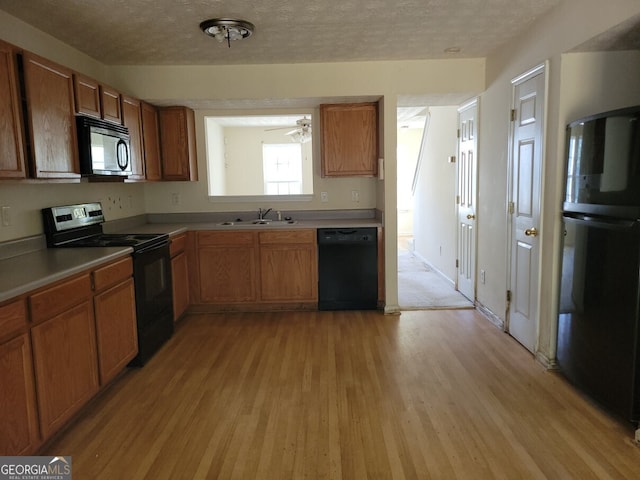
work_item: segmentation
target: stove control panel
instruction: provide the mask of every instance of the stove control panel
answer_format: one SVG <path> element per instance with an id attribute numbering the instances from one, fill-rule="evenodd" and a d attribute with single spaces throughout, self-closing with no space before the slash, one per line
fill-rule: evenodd
<path id="1" fill-rule="evenodd" d="M 49 229 L 53 232 L 58 232 L 75 228 L 104 223 L 104 216 L 100 202 L 91 203 L 52 207 L 44 209 L 42 211 L 45 223 L 45 229 Z"/>

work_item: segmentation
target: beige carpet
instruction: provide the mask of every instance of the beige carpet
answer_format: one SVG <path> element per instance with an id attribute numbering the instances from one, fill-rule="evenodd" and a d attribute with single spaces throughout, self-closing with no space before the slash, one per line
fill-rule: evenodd
<path id="1" fill-rule="evenodd" d="M 473 308 L 473 303 L 456 290 L 452 284 L 407 250 L 399 248 L 398 265 L 398 298 L 400 309 L 405 310 L 438 309 Z"/>

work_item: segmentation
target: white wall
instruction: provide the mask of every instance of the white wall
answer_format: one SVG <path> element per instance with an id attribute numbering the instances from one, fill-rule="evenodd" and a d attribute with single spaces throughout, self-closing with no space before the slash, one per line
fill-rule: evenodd
<path id="1" fill-rule="evenodd" d="M 477 300 L 500 318 L 505 319 L 507 280 L 507 217 L 506 213 L 509 112 L 512 93 L 510 80 L 542 62 L 548 61 L 548 77 L 544 185 L 542 202 L 543 214 L 540 242 L 541 250 L 540 316 L 537 355 L 548 362 L 555 357 L 556 314 L 559 248 L 561 235 L 559 218 L 563 177 L 564 126 L 569 119 L 568 113 L 576 114 L 581 110 L 597 109 L 605 104 L 631 102 L 637 92 L 638 62 L 630 65 L 615 54 L 605 55 L 606 61 L 589 56 L 580 61 L 581 68 L 571 64 L 576 58 L 561 55 L 587 40 L 640 13 L 640 3 L 635 0 L 567 0 L 534 25 L 517 40 L 497 51 L 487 59 L 487 88 L 480 100 L 478 251 L 478 269 L 486 270 L 486 283 L 477 285 Z"/>
<path id="2" fill-rule="evenodd" d="M 456 274 L 455 263 L 456 253 L 455 230 L 456 226 L 455 207 L 456 175 L 456 163 L 448 163 L 448 156 L 456 156 L 457 142 L 457 107 L 429 107 L 430 118 L 425 146 L 414 201 L 414 225 L 415 253 L 426 261 L 454 283 Z"/>
<path id="3" fill-rule="evenodd" d="M 398 219 L 398 235 L 413 235 L 413 200 L 412 185 L 424 129 L 422 128 L 402 128 L 397 131 L 397 167 L 398 195 L 397 199 Z"/>
<path id="4" fill-rule="evenodd" d="M 294 202 L 270 203 L 269 207 L 282 210 L 313 209 L 376 208 L 383 211 L 386 238 L 392 239 L 385 244 L 386 300 L 392 311 L 397 304 L 397 251 L 395 239 L 397 235 L 396 186 L 396 108 L 398 95 L 412 95 L 457 94 L 468 97 L 484 90 L 484 59 L 462 59 L 277 65 L 215 66 L 125 66 L 107 67 L 87 57 L 3 12 L 0 12 L 0 38 L 56 61 L 111 85 L 123 92 L 145 100 L 166 104 L 214 100 L 229 104 L 236 100 L 256 99 L 260 101 L 337 97 L 374 97 L 380 99 L 380 156 L 385 159 L 384 181 L 367 178 L 321 178 L 319 162 L 314 165 L 314 198 L 309 202 Z M 143 210 L 149 213 L 242 210 L 266 206 L 261 203 L 244 203 L 210 202 L 208 196 L 204 141 L 204 116 L 219 113 L 196 109 L 196 133 L 199 182 L 163 182 L 146 184 L 143 189 L 130 185 L 121 186 L 133 197 L 131 213 L 136 215 L 139 202 L 144 202 Z M 23 184 L 6 192 L 12 205 L 29 204 L 38 197 L 38 207 L 83 200 L 92 200 L 94 189 L 63 184 L 54 196 L 46 186 Z M 17 226 L 0 229 L 0 240 L 12 239 L 41 232 L 38 212 L 31 208 L 16 219 Z M 360 191 L 359 203 L 351 202 L 351 190 Z M 323 190 L 328 193 L 329 202 L 320 203 L 319 195 Z M 179 194 L 180 201 L 177 206 L 172 203 L 173 193 Z M 319 158 L 319 145 L 314 141 L 314 158 Z M 104 188 L 120 191 L 118 186 Z M 115 218 L 119 210 L 109 213 Z"/>
<path id="5" fill-rule="evenodd" d="M 209 118 L 205 125 L 206 151 L 206 160 L 207 164 L 211 170 L 208 175 L 209 185 L 209 191 L 219 192 L 221 195 L 226 193 L 226 177 L 225 160 L 224 137 L 224 129 L 217 123 Z"/>

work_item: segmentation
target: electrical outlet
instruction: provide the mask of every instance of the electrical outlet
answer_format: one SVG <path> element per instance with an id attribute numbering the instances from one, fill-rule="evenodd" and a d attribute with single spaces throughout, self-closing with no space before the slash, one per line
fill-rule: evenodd
<path id="1" fill-rule="evenodd" d="M 321 192 L 320 196 L 321 198 L 321 202 L 328 202 L 328 193 L 326 192 Z"/>
<path id="2" fill-rule="evenodd" d="M 171 203 L 173 206 L 177 206 L 180 205 L 181 201 L 181 197 L 179 193 L 172 193 L 171 198 Z"/>
<path id="3" fill-rule="evenodd" d="M 357 190 L 352 190 L 351 194 L 351 198 L 352 202 L 359 202 L 359 191 Z"/>
<path id="4" fill-rule="evenodd" d="M 1 210 L 2 224 L 4 226 L 11 226 L 12 221 L 11 220 L 11 216 L 10 207 L 8 206 L 2 206 Z"/>
<path id="5" fill-rule="evenodd" d="M 483 285 L 485 282 L 485 270 L 480 269 L 480 281 Z"/>

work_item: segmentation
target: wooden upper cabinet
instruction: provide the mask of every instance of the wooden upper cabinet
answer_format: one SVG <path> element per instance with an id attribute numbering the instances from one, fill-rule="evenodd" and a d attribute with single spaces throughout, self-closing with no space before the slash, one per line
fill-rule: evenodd
<path id="1" fill-rule="evenodd" d="M 180 106 L 178 107 L 168 107 L 160 108 L 159 114 L 162 166 L 162 175 L 164 180 L 179 180 L 194 181 L 198 180 L 195 135 L 195 115 L 192 109 Z"/>
<path id="2" fill-rule="evenodd" d="M 102 119 L 113 122 L 118 124 L 122 124 L 123 120 L 122 116 L 121 97 L 120 93 L 116 90 L 110 87 L 104 85 L 100 85 L 100 97 L 101 113 Z"/>
<path id="3" fill-rule="evenodd" d="M 132 165 L 132 173 L 128 178 L 131 180 L 145 180 L 145 175 L 142 130 L 141 101 L 135 98 L 124 95 L 122 95 L 122 104 L 123 124 L 129 129 L 130 143 L 130 154 Z"/>
<path id="4" fill-rule="evenodd" d="M 26 178 L 26 168 L 24 150 L 24 140 L 20 98 L 16 65 L 16 59 L 17 49 L 10 44 L 0 41 L 0 178 Z"/>
<path id="5" fill-rule="evenodd" d="M 121 124 L 122 120 L 120 93 L 116 90 L 112 88 L 101 84 L 97 81 L 89 77 L 76 72 L 73 74 L 75 99 L 75 109 L 76 113 L 90 116 Z"/>
<path id="6" fill-rule="evenodd" d="M 98 82 L 91 78 L 74 72 L 73 80 L 74 78 L 75 107 L 76 113 L 101 118 L 100 97 L 99 86 Z"/>
<path id="7" fill-rule="evenodd" d="M 56 64 L 26 51 L 23 55 L 25 92 L 28 110 L 28 124 L 31 141 L 31 174 L 37 178 L 79 178 L 80 174 L 74 112 L 73 72 L 69 69 Z"/>
<path id="8" fill-rule="evenodd" d="M 377 103 L 360 103 L 356 104 L 320 104 L 320 120 L 322 171 L 323 176 L 376 176 L 378 163 L 378 112 Z"/>
<path id="9" fill-rule="evenodd" d="M 141 107 L 144 156 L 146 172 L 146 179 L 149 181 L 157 181 L 162 180 L 160 148 L 159 126 L 158 121 L 158 111 L 156 107 L 148 103 L 142 102 Z"/>

